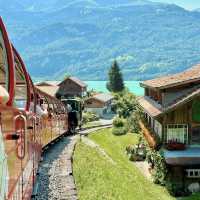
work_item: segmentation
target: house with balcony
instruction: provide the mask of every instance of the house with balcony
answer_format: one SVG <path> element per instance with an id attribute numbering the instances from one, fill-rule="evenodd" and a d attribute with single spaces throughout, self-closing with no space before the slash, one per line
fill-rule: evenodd
<path id="1" fill-rule="evenodd" d="M 144 113 L 144 118 L 140 123 L 142 130 L 147 141 L 151 147 L 157 149 L 162 148 L 166 162 L 170 166 L 179 167 L 179 174 L 181 170 L 182 177 L 193 178 L 200 178 L 200 65 L 197 65 L 183 72 L 154 79 L 145 81 L 140 83 L 141 87 L 143 87 L 145 91 L 145 95 L 139 98 L 139 103 Z"/>

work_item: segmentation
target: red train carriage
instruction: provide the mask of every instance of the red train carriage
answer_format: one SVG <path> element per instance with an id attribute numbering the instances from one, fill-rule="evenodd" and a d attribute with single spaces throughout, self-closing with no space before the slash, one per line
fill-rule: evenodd
<path id="1" fill-rule="evenodd" d="M 4 25 L 2 20 L 0 17 L 0 199 L 19 200 L 24 199 L 22 200 L 30 199 L 42 150 L 47 145 L 62 135 L 68 130 L 67 123 L 67 113 L 62 102 L 34 87 L 30 77 L 20 56 L 10 42 Z"/>

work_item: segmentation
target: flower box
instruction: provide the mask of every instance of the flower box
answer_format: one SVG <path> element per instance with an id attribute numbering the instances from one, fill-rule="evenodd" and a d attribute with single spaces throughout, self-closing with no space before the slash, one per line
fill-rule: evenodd
<path id="1" fill-rule="evenodd" d="M 169 150 L 185 150 L 186 149 L 186 145 L 185 144 L 173 141 L 172 141 L 168 143 L 166 147 L 168 151 Z"/>

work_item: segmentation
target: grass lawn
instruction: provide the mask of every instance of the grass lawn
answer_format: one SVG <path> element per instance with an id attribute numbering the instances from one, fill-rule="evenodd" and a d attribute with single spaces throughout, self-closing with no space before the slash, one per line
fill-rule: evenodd
<path id="1" fill-rule="evenodd" d="M 78 190 L 79 199 L 82 200 L 171 200 L 175 199 L 168 194 L 164 187 L 161 187 L 152 183 L 145 178 L 143 176 L 139 170 L 135 167 L 133 163 L 129 161 L 125 153 L 125 148 L 127 145 L 136 143 L 138 138 L 136 134 L 128 134 L 124 136 L 115 136 L 111 134 L 111 129 L 106 129 L 95 132 L 88 137 L 101 146 L 105 151 L 113 160 L 116 163 L 114 164 L 99 152 L 98 148 L 93 148 L 81 142 L 77 144 L 74 155 L 74 163 L 73 168 L 76 182 Z"/>
<path id="2" fill-rule="evenodd" d="M 196 194 L 189 197 L 183 198 L 180 200 L 200 200 L 200 194 Z"/>

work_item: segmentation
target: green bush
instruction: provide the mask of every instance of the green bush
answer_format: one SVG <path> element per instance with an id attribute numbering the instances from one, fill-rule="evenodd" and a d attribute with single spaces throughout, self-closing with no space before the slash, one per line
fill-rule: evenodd
<path id="1" fill-rule="evenodd" d="M 116 117 L 118 118 L 115 118 L 113 122 L 113 126 L 112 133 L 115 135 L 125 135 L 128 131 L 126 120 L 122 118 Z"/>
<path id="2" fill-rule="evenodd" d="M 128 128 L 130 132 L 139 133 L 140 131 L 139 120 L 140 120 L 142 116 L 142 112 L 138 104 L 138 102 L 136 96 L 128 91 L 129 90 L 124 90 L 123 92 L 115 94 L 114 96 L 114 100 L 113 109 L 118 115 L 120 119 L 125 119 L 126 121 L 126 125 Z M 122 120 L 117 119 L 114 125 L 117 127 L 117 126 L 121 126 Z"/>
<path id="3" fill-rule="evenodd" d="M 125 135 L 128 131 L 129 130 L 125 127 L 113 127 L 112 132 L 114 135 L 119 135 L 117 136 L 121 135 Z"/>
<path id="4" fill-rule="evenodd" d="M 99 116 L 94 113 L 90 112 L 84 112 L 83 115 L 83 123 L 86 123 L 94 121 L 98 121 L 99 120 Z"/>
<path id="5" fill-rule="evenodd" d="M 138 153 L 132 153 L 134 154 L 130 154 L 129 160 L 132 161 L 144 161 L 144 158 L 140 155 L 136 154 Z"/>
<path id="6" fill-rule="evenodd" d="M 140 118 L 139 117 L 136 112 L 132 113 L 131 115 L 127 120 L 127 125 L 129 129 L 129 131 L 135 133 L 139 133 L 141 129 L 139 123 Z"/>
<path id="7" fill-rule="evenodd" d="M 126 125 L 126 120 L 122 118 L 117 117 L 117 119 L 116 117 L 113 121 L 113 126 L 116 127 L 125 127 Z"/>
<path id="8" fill-rule="evenodd" d="M 129 159 L 131 161 L 137 161 L 137 155 L 135 153 L 131 153 L 133 154 L 130 154 Z"/>
<path id="9" fill-rule="evenodd" d="M 152 171 L 152 175 L 154 183 L 158 184 L 165 185 L 165 183 L 168 171 L 166 164 L 165 159 L 161 152 L 153 150 L 149 150 L 147 154 L 146 158 L 149 163 L 151 163 L 153 169 Z"/>
<path id="10" fill-rule="evenodd" d="M 183 181 L 178 182 L 180 181 L 175 181 L 174 182 L 173 177 L 169 176 L 169 178 L 168 176 L 165 182 L 165 186 L 170 194 L 171 195 L 177 197 L 185 197 L 191 195 L 191 193 L 188 189 L 188 188 L 184 186 L 186 185 L 181 182 Z"/>
<path id="11" fill-rule="evenodd" d="M 114 94 L 114 101 L 113 108 L 115 111 L 120 117 L 127 118 L 135 111 L 137 110 L 138 106 L 138 104 L 136 96 L 128 91 L 129 90 L 124 90 L 123 92 Z"/>
<path id="12" fill-rule="evenodd" d="M 135 153 L 135 149 L 134 145 L 130 145 L 126 147 L 126 152 L 127 154 L 131 154 Z"/>
<path id="13" fill-rule="evenodd" d="M 141 137 L 140 137 L 137 145 L 130 145 L 126 147 L 126 151 L 129 156 L 129 160 L 132 161 L 144 161 L 146 159 L 147 149 L 146 151 L 146 146 L 143 142 L 143 138 Z"/>

